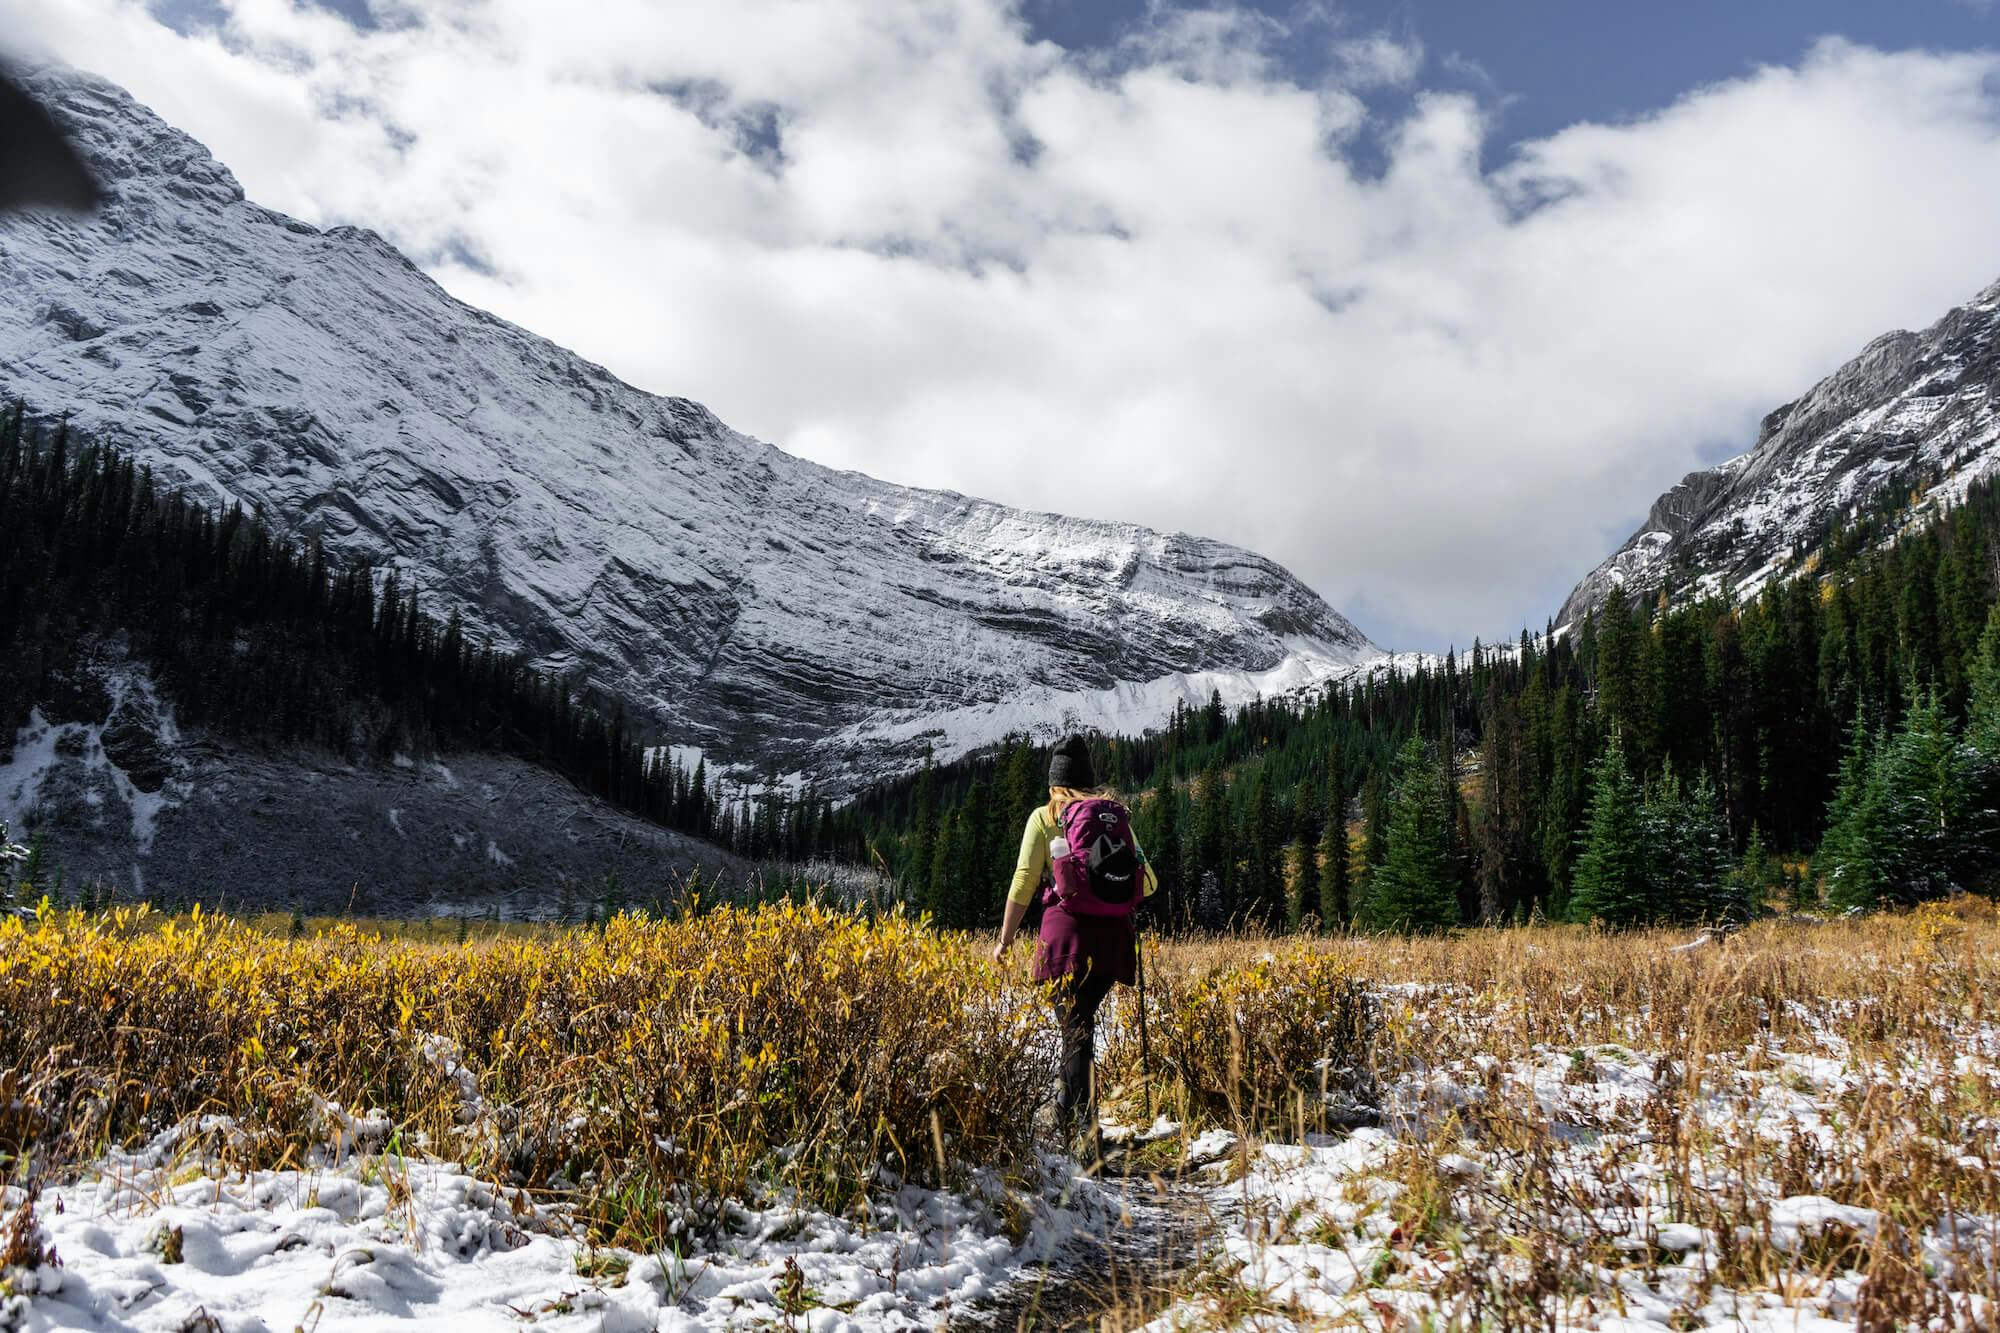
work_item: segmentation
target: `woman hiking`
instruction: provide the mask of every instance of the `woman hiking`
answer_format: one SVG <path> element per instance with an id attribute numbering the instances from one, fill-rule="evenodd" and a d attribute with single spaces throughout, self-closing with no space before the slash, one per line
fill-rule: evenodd
<path id="1" fill-rule="evenodd" d="M 1129 813 L 1098 786 L 1086 738 L 1072 733 L 1055 747 L 1048 770 L 1049 801 L 1029 814 L 993 958 L 1002 962 L 1040 889 L 1043 908 L 1033 975 L 1036 982 L 1054 982 L 1053 994 L 1061 1041 L 1061 1079 L 1058 1106 L 1058 1132 L 1088 1166 L 1101 1164 L 1093 1070 L 1097 1010 L 1115 983 L 1134 984 L 1137 966 L 1135 910 L 1158 882 L 1131 832 Z M 1042 889 L 1044 869 L 1052 870 L 1052 884 Z"/>

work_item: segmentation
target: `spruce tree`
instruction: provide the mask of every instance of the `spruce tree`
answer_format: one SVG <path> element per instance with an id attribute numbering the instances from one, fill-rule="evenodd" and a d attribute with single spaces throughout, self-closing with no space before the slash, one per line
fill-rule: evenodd
<path id="1" fill-rule="evenodd" d="M 933 878 L 938 826 L 936 773 L 928 750 L 912 798 L 913 809 L 912 828 L 902 869 L 906 896 L 920 911 L 930 908 L 930 886 Z"/>
<path id="2" fill-rule="evenodd" d="M 1345 803 L 1336 787 L 1336 799 L 1330 803 L 1318 848 L 1321 870 L 1319 884 L 1320 898 L 1318 912 L 1322 931 L 1345 929 L 1354 917 L 1351 896 L 1351 856 L 1347 835 Z"/>
<path id="3" fill-rule="evenodd" d="M 1180 795 L 1170 777 L 1164 775 L 1152 799 L 1153 826 L 1143 846 L 1157 881 L 1156 898 L 1152 906 L 1152 916 L 1171 930 L 1183 929 L 1187 924 L 1188 910 L 1180 815 Z"/>
<path id="4" fill-rule="evenodd" d="M 1285 845 L 1281 818 L 1264 769 L 1260 767 L 1252 782 L 1250 800 L 1245 810 L 1244 844 L 1246 848 L 1240 909 L 1244 918 L 1272 929 L 1283 924 L 1286 914 L 1284 863 Z"/>
<path id="5" fill-rule="evenodd" d="M 1947 894 L 1969 882 L 1990 862 L 1996 820 L 1982 793 L 1979 754 L 1960 735 L 1935 691 L 1928 691 L 1907 712 L 1882 757 L 1879 786 L 1890 896 L 1904 906 Z"/>
<path id="6" fill-rule="evenodd" d="M 1204 928 L 1222 928 L 1232 913 L 1229 839 L 1226 784 L 1220 763 L 1212 760 L 1204 770 L 1194 794 L 1192 818 L 1194 855 L 1191 859 L 1203 886 L 1198 905 Z"/>
<path id="7" fill-rule="evenodd" d="M 1447 929 L 1460 923 L 1456 859 L 1453 853 L 1453 810 L 1443 766 L 1429 756 L 1422 741 L 1413 735 L 1399 754 L 1388 801 L 1383 862 L 1371 877 L 1367 908 L 1369 925 L 1378 930 L 1412 933 Z"/>
<path id="8" fill-rule="evenodd" d="M 1783 896 L 1789 905 L 1791 896 L 1783 868 L 1765 845 L 1760 827 L 1753 824 L 1743 855 L 1733 875 L 1733 887 L 1748 911 L 1758 911 L 1775 898 Z"/>
<path id="9" fill-rule="evenodd" d="M 1288 859 L 1296 866 L 1288 901 L 1288 925 L 1294 932 L 1318 920 L 1320 908 L 1320 871 L 1318 839 L 1302 836 L 1294 841 L 1288 851 Z"/>
<path id="10" fill-rule="evenodd" d="M 954 895 L 959 915 L 958 924 L 969 929 L 998 924 L 997 900 L 1001 896 L 994 887 L 995 879 L 991 868 L 994 861 L 993 845 L 997 841 L 991 792 L 985 781 L 976 778 L 967 792 L 963 808 L 962 858 L 954 868 L 957 891 Z"/>
<path id="11" fill-rule="evenodd" d="M 1740 888 L 1730 864 L 1727 831 L 1722 822 L 1712 782 L 1703 773 L 1691 784 L 1683 784 L 1671 770 L 1647 795 L 1641 820 L 1647 905 L 1643 919 L 1687 923 L 1708 920 L 1739 920 L 1748 915 L 1750 899 Z"/>
<path id="12" fill-rule="evenodd" d="M 1589 814 L 1575 866 L 1570 908 L 1573 919 L 1622 926 L 1640 924 L 1651 914 L 1640 793 L 1628 769 L 1622 740 L 1615 736 L 1591 769 Z"/>
<path id="13" fill-rule="evenodd" d="M 1970 695 L 1966 736 L 1990 771 L 2000 768 L 2000 603 L 1996 603 L 1989 614 L 1968 669 Z"/>
<path id="14" fill-rule="evenodd" d="M 1869 733 L 1865 710 L 1858 709 L 1850 725 L 1849 736 L 1827 812 L 1826 828 L 1817 859 L 1819 872 L 1825 877 L 1827 904 L 1839 910 L 1867 909 L 1875 906 L 1884 890 L 1883 870 L 1878 857 L 1881 814 L 1878 802 L 1871 799 L 1871 786 L 1877 742 Z"/>

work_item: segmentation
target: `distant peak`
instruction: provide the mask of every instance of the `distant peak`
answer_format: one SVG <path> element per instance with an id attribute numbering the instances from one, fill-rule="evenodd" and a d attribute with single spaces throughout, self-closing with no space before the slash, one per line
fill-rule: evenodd
<path id="1" fill-rule="evenodd" d="M 205 196 L 220 202 L 242 201 L 247 196 L 237 178 L 196 139 L 176 129 L 115 82 L 57 61 L 14 65 L 10 71 L 28 93 L 47 109 L 103 184 L 115 190 L 118 181 L 146 175 L 173 177 L 173 191 L 185 197 Z"/>

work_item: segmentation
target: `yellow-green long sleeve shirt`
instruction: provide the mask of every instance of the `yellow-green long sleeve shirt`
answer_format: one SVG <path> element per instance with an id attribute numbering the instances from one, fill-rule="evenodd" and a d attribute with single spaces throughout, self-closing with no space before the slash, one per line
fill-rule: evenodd
<path id="1" fill-rule="evenodd" d="M 1009 901 L 1023 906 L 1032 902 L 1049 859 L 1049 845 L 1057 830 L 1049 818 L 1046 806 L 1038 806 L 1030 815 L 1025 826 L 1016 867 L 1007 896 Z M 1151 896 L 1157 888 L 1157 877 L 1135 840 L 1135 848 L 1138 852 L 1143 866 L 1143 896 Z"/>

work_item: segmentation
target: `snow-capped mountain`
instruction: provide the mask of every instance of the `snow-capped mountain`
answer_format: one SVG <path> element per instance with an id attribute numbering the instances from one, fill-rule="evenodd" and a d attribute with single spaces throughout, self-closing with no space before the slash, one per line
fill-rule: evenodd
<path id="1" fill-rule="evenodd" d="M 111 83 L 68 69 L 42 68 L 25 75 L 107 186 L 110 201 L 96 217 L 18 216 L 0 223 L 0 391 L 134 450 L 161 475 L 213 499 L 240 498 L 292 532 L 320 536 L 334 552 L 397 567 L 433 612 L 462 607 L 470 625 L 552 667 L 574 668 L 666 727 L 667 737 L 755 775 L 796 773 L 837 787 L 911 766 L 929 743 L 946 756 L 1015 728 L 1103 720 L 1127 729 L 1156 721 L 1176 697 L 1236 699 L 1340 676 L 1381 653 L 1347 620 L 1270 559 L 1218 542 L 1124 524 L 1059 517 L 829 470 L 730 429 L 694 401 L 645 393 L 554 344 L 455 300 L 374 232 L 347 226 L 321 230 L 251 203 L 223 165 Z"/>
<path id="2" fill-rule="evenodd" d="M 1640 530 L 1571 592 L 1556 621 L 1567 625 L 1601 604 L 1614 585 L 1649 594 L 1663 587 L 1751 596 L 1769 580 L 1794 570 L 1814 532 L 1893 485 L 1911 491 L 1917 511 L 1955 502 L 1972 483 L 2000 465 L 2000 282 L 1921 332 L 1896 331 L 1874 339 L 1860 354 L 1798 399 L 1766 416 L 1754 449 L 1711 470 L 1693 472 L 1656 501 Z"/>

